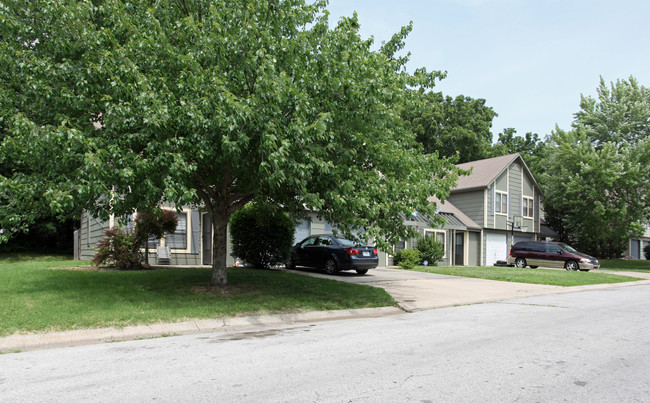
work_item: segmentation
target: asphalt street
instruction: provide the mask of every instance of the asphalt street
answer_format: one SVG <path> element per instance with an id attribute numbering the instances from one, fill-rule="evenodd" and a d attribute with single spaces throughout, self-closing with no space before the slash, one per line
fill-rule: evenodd
<path id="1" fill-rule="evenodd" d="M 295 324 L 254 330 L 225 332 L 92 345 L 0 355 L 0 402 L 78 401 L 121 402 L 125 401 L 318 402 L 445 402 L 449 401 L 514 402 L 575 402 L 650 401 L 650 284 L 529 297 L 489 303 L 459 306 L 379 317 Z"/>

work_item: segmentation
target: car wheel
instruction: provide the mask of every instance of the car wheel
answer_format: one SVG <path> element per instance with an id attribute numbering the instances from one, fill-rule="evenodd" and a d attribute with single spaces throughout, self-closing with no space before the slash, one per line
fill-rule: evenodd
<path id="1" fill-rule="evenodd" d="M 523 258 L 517 258 L 515 261 L 515 266 L 518 268 L 525 268 L 527 265 L 527 263 L 525 259 Z"/>
<path id="2" fill-rule="evenodd" d="M 575 261 L 570 260 L 565 263 L 565 269 L 568 271 L 575 271 L 579 270 L 579 264 Z"/>
<path id="3" fill-rule="evenodd" d="M 357 274 L 362 275 L 366 274 L 368 271 L 368 269 L 358 269 L 356 270 Z"/>
<path id="4" fill-rule="evenodd" d="M 529 266 L 533 269 L 535 269 L 539 267 L 540 266 Z"/>
<path id="5" fill-rule="evenodd" d="M 290 258 L 286 264 L 285 267 L 286 269 L 293 270 L 297 267 L 296 266 L 295 262 L 293 258 Z"/>
<path id="6" fill-rule="evenodd" d="M 588 269 L 580 269 L 580 271 L 588 272 L 590 270 Z"/>
<path id="7" fill-rule="evenodd" d="M 331 258 L 327 260 L 325 264 L 325 272 L 330 275 L 336 274 L 338 270 L 337 271 L 337 266 L 335 261 L 333 261 L 335 260 Z"/>

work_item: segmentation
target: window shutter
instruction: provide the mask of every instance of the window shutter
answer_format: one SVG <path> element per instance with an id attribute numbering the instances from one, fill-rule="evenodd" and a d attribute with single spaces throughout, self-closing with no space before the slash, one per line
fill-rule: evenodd
<path id="1" fill-rule="evenodd" d="M 521 216 L 525 215 L 523 213 L 523 195 L 520 191 L 519 196 L 519 215 Z"/>
<path id="2" fill-rule="evenodd" d="M 492 189 L 491 202 L 491 206 L 490 211 L 491 209 L 491 215 L 493 216 L 495 215 L 495 211 L 496 195 L 495 187 L 493 184 Z"/>
<path id="3" fill-rule="evenodd" d="M 511 217 L 513 215 L 512 212 L 512 202 L 511 191 L 508 191 L 508 213 L 507 211 L 508 217 Z"/>
<path id="4" fill-rule="evenodd" d="M 191 210 L 191 254 L 199 254 L 200 242 L 201 242 L 200 238 L 201 234 L 200 221 L 200 212 L 197 210 Z"/>

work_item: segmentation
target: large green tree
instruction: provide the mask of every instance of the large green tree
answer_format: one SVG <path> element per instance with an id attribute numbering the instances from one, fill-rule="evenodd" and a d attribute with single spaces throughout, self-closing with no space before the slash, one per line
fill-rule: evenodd
<path id="1" fill-rule="evenodd" d="M 372 50 L 372 41 L 360 38 L 357 16 L 342 19 L 330 29 L 324 1 L 284 0 L 195 1 L 171 0 L 131 2 L 116 0 L 73 2 L 61 0 L 38 2 L 17 0 L 0 7 L 0 137 L 0 162 L 6 166 L 30 167 L 28 176 L 16 169 L 2 171 L 0 197 L 15 208 L 3 208 L 0 223 L 9 233 L 44 211 L 62 211 L 83 207 L 100 216 L 124 214 L 165 201 L 178 205 L 195 204 L 209 212 L 214 229 L 212 285 L 226 284 L 226 227 L 231 214 L 253 199 L 278 204 L 294 214 L 312 208 L 342 229 L 359 229 L 382 244 L 391 243 L 409 232 L 400 218 L 414 211 L 433 216 L 435 211 L 426 198 L 434 195 L 444 200 L 458 173 L 451 162 L 424 153 L 399 115 L 415 101 L 416 88 L 431 88 L 442 74 L 421 69 L 410 75 L 405 69 L 406 58 L 395 57 L 411 27 L 404 28 L 378 50 Z"/>
<path id="2" fill-rule="evenodd" d="M 608 142 L 619 144 L 628 143 L 633 144 L 640 140 L 650 137 L 650 89 L 639 84 L 637 80 L 632 76 L 627 80 L 618 80 L 608 86 L 602 77 L 597 91 L 597 98 L 582 95 L 580 105 L 581 110 L 575 114 L 574 127 L 584 129 L 587 135 L 594 145 L 600 146 Z"/>
<path id="3" fill-rule="evenodd" d="M 487 106 L 484 99 L 475 99 L 461 95 L 454 98 L 446 96 L 439 92 L 428 92 L 419 94 L 419 102 L 411 103 L 408 108 L 404 109 L 403 116 L 427 153 L 437 153 L 444 157 L 458 157 L 458 162 L 462 163 L 489 157 L 492 141 L 491 127 L 493 119 L 497 115 L 491 107 Z"/>
<path id="4" fill-rule="evenodd" d="M 552 135 L 547 149 L 548 155 L 541 180 L 545 195 L 545 209 L 547 221 L 559 234 L 561 239 L 575 244 L 581 249 L 602 257 L 612 258 L 619 257 L 626 247 L 627 238 L 641 235 L 644 223 L 650 221 L 650 140 L 648 136 L 650 124 L 650 99 L 648 90 L 631 78 L 629 82 L 619 81 L 611 86 L 610 92 L 601 80 L 598 100 L 582 96 L 581 111 L 575 115 L 574 130 L 567 132 L 557 129 Z"/>

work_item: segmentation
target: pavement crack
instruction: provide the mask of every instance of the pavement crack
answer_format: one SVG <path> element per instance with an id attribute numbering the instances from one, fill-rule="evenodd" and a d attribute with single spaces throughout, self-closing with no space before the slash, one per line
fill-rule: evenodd
<path id="1" fill-rule="evenodd" d="M 570 307 L 550 304 L 537 304 L 529 303 L 509 302 L 502 302 L 504 301 L 498 303 L 503 304 L 517 305 L 530 306 L 545 307 L 556 308 L 560 308 L 567 309 Z"/>

